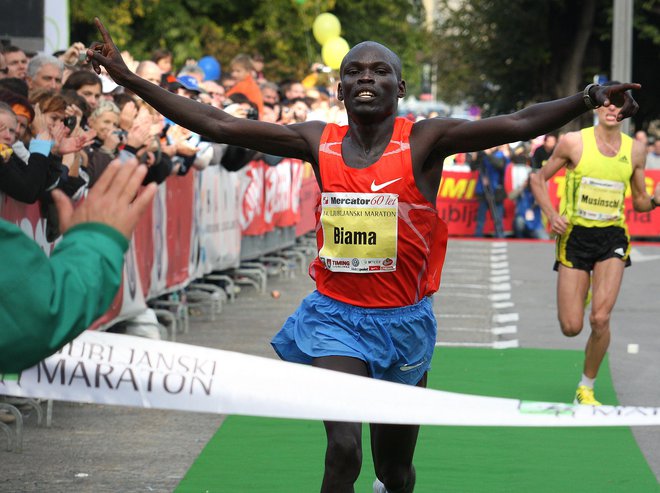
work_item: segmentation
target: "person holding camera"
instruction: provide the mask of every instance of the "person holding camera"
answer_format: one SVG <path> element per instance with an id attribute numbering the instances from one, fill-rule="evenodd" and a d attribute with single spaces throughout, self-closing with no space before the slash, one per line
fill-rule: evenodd
<path id="1" fill-rule="evenodd" d="M 34 117 L 31 127 L 33 137 L 29 143 L 28 155 L 26 160 L 16 154 L 12 147 L 16 140 L 17 116 L 7 103 L 0 103 L 0 149 L 2 150 L 0 160 L 0 190 L 16 200 L 27 203 L 35 203 L 45 191 L 52 190 L 65 174 L 62 164 L 62 156 L 80 151 L 86 141 L 85 137 L 71 137 L 58 115 L 63 112 L 64 104 L 59 96 L 46 94 L 41 101 L 47 111 L 42 111 L 38 103 L 34 108 Z"/>
<path id="2" fill-rule="evenodd" d="M 92 187 L 108 164 L 118 156 L 118 148 L 127 133 L 119 128 L 119 123 L 120 111 L 116 104 L 110 101 L 105 100 L 100 102 L 98 106 L 91 114 L 88 121 L 90 128 L 95 131 L 96 135 L 91 145 L 85 149 L 88 157 L 88 163 L 84 171 L 87 175 L 88 179 L 88 186 Z"/>
<path id="3" fill-rule="evenodd" d="M 97 107 L 101 98 L 102 90 L 102 81 L 95 73 L 87 70 L 80 70 L 71 74 L 61 88 L 64 90 L 72 90 L 85 99 L 85 101 L 91 111 L 94 111 Z"/>
<path id="4" fill-rule="evenodd" d="M 471 167 L 479 172 L 475 192 L 479 202 L 477 213 L 475 237 L 484 237 L 484 227 L 487 211 L 492 217 L 494 228 L 494 236 L 498 238 L 504 238 L 503 222 L 504 208 L 503 202 L 507 195 L 504 189 L 504 176 L 508 161 L 503 151 L 495 147 L 477 153 Z"/>
<path id="5" fill-rule="evenodd" d="M 92 187 L 111 161 L 117 157 L 121 160 L 130 157 L 137 157 L 141 162 L 150 166 L 156 163 L 156 156 L 147 152 L 151 150 L 150 143 L 154 138 L 151 118 L 147 112 L 140 113 L 136 108 L 133 100 L 125 101 L 121 110 L 115 103 L 103 100 L 89 118 L 90 128 L 96 132 L 96 137 L 91 146 L 87 148 L 89 162 L 85 171 L 89 178 L 88 186 Z M 168 173 L 160 178 L 153 178 L 147 181 L 163 181 Z M 171 169 L 171 165 L 166 163 L 167 170 Z"/>

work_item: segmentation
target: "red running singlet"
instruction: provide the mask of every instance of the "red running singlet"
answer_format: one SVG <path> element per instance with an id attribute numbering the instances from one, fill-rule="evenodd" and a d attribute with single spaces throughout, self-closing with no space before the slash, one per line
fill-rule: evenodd
<path id="1" fill-rule="evenodd" d="M 327 124 L 321 138 L 319 150 L 319 167 L 323 191 L 316 210 L 318 256 L 310 266 L 310 275 L 316 282 L 318 291 L 337 300 L 362 307 L 381 308 L 401 307 L 414 304 L 438 290 L 446 251 L 447 237 L 447 226 L 438 216 L 435 204 L 431 204 L 420 192 L 414 180 L 409 140 L 412 122 L 403 118 L 396 118 L 392 138 L 380 159 L 366 168 L 358 169 L 347 166 L 342 157 L 342 141 L 348 130 L 347 126 Z"/>

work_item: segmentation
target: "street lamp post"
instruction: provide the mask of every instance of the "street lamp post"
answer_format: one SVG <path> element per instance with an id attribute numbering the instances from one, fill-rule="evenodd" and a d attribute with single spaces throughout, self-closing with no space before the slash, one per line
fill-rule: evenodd
<path id="1" fill-rule="evenodd" d="M 611 63 L 611 69 L 612 79 L 622 82 L 628 82 L 632 81 L 632 40 L 633 8 L 634 0 L 613 0 L 612 52 Z M 625 134 L 630 134 L 630 120 L 627 119 L 623 121 L 622 130 Z"/>

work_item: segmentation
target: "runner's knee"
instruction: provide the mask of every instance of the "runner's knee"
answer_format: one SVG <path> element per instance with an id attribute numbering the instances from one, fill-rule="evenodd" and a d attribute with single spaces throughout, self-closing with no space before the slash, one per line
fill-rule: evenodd
<path id="1" fill-rule="evenodd" d="M 354 436 L 350 434 L 342 434 L 328 437 L 328 446 L 326 456 L 326 468 L 334 474 L 346 478 L 352 477 L 356 480 L 361 468 L 362 458 L 362 452 L 359 440 Z"/>
<path id="2" fill-rule="evenodd" d="M 610 313 L 606 312 L 592 312 L 589 317 L 592 330 L 597 333 L 606 331 L 609 327 L 610 321 Z"/>
<path id="3" fill-rule="evenodd" d="M 582 331 L 583 325 L 582 320 L 577 318 L 572 320 L 567 318 L 565 319 L 560 318 L 559 320 L 562 333 L 566 336 L 570 337 L 574 337 L 578 335 Z"/>

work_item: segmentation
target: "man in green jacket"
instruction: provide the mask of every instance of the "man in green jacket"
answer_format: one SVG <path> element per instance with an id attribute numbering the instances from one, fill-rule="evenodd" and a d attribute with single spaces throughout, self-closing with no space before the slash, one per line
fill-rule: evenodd
<path id="1" fill-rule="evenodd" d="M 121 165 L 118 160 L 111 163 L 80 206 L 74 209 L 68 197 L 58 189 L 53 191 L 53 198 L 58 210 L 59 220 L 64 236 L 48 259 L 39 245 L 29 238 L 16 226 L 0 219 L 0 257 L 2 264 L 0 271 L 0 373 L 18 372 L 36 364 L 76 337 L 108 309 L 120 285 L 125 251 L 133 231 L 141 215 L 154 197 L 156 185 L 150 184 L 135 198 L 147 171 L 147 166 L 140 166 L 134 158 Z"/>

